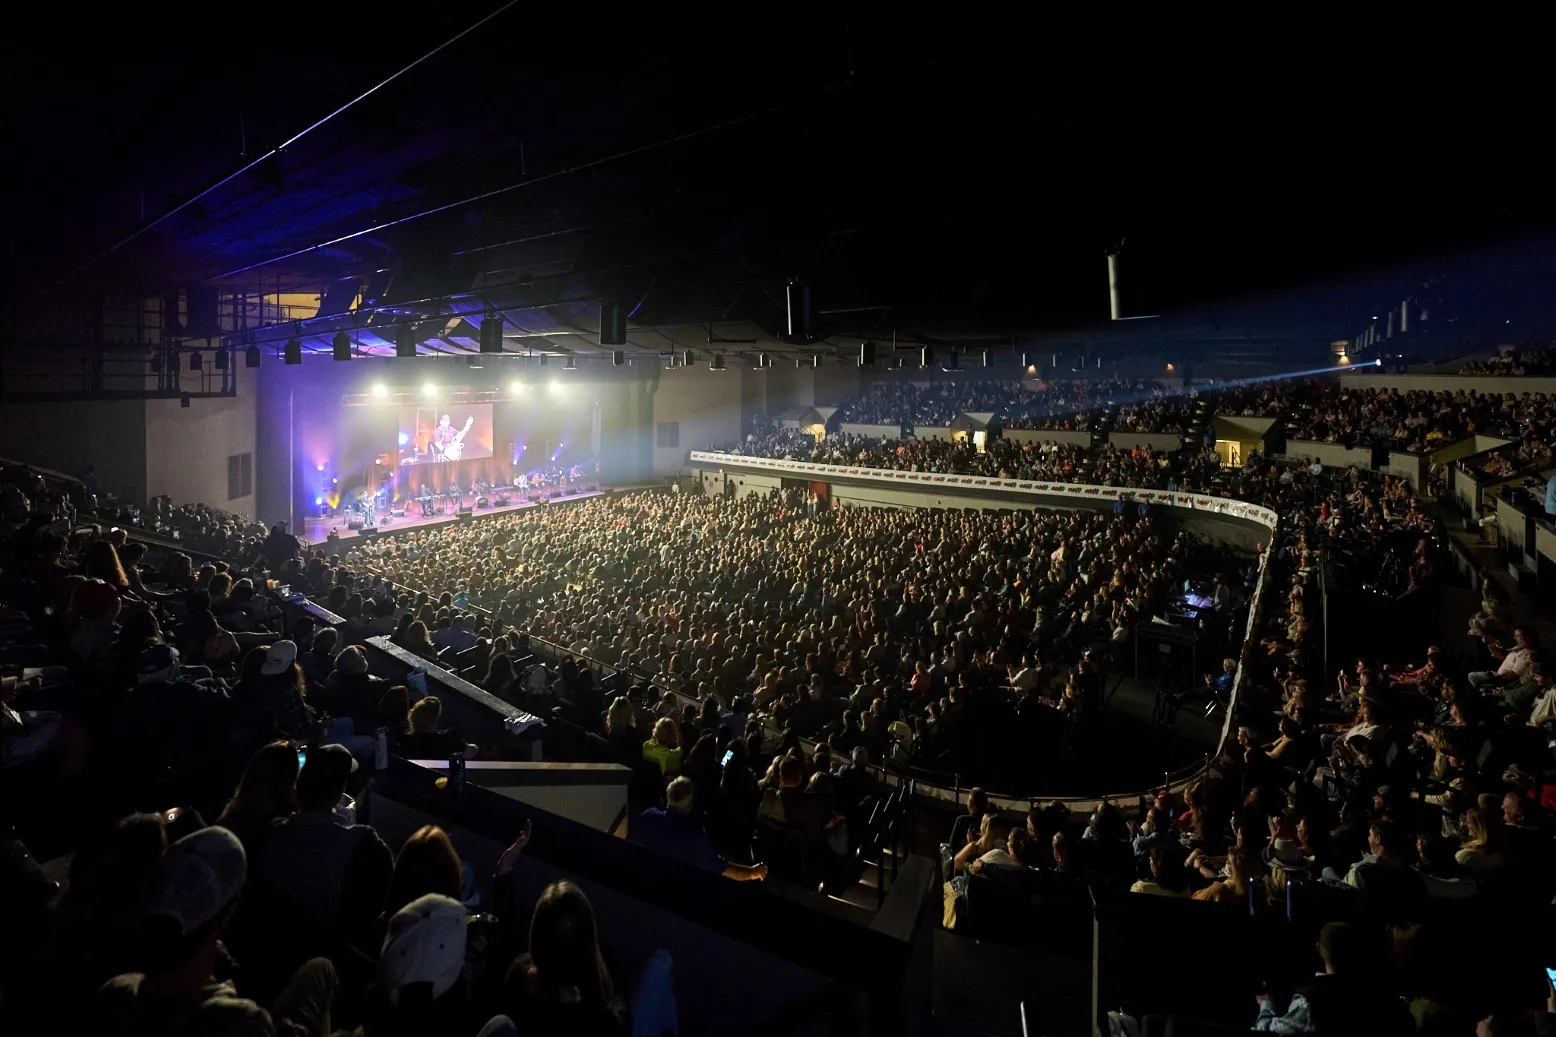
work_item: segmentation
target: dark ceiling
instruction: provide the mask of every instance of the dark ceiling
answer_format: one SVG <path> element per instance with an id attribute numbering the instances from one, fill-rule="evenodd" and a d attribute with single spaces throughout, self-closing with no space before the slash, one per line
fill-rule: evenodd
<path id="1" fill-rule="evenodd" d="M 14 181 L 9 298 L 100 289 L 138 293 L 203 282 L 272 292 L 389 271 L 385 300 L 423 299 L 498 285 L 519 285 L 541 303 L 614 295 L 636 305 L 639 325 L 723 319 L 776 323 L 785 279 L 810 276 L 823 309 L 854 310 L 832 330 L 885 334 L 895 329 L 1052 333 L 1106 316 L 1103 251 L 1123 239 L 1140 308 L 1169 313 L 1199 312 L 1316 279 L 1329 287 L 1307 310 L 1300 336 L 1322 335 L 1437 265 L 1452 249 L 1544 231 L 1552 211 L 1538 173 L 1537 101 L 1508 60 L 1487 77 L 1401 32 L 1367 42 L 1343 25 L 1322 41 L 1121 25 L 1058 28 L 1012 16 L 957 23 L 950 11 L 802 2 L 752 14 L 705 5 L 517 4 L 290 146 L 137 236 L 139 229 L 502 6 L 451 1 L 398 13 L 320 3 L 299 14 L 240 2 L 216 14 L 102 14 L 86 25 L 43 11 L 33 33 L 10 35 L 4 62 L 13 87 L 7 139 L 30 142 Z"/>

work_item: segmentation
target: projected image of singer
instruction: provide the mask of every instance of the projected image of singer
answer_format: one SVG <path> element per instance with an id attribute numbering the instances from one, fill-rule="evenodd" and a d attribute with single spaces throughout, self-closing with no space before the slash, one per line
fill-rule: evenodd
<path id="1" fill-rule="evenodd" d="M 465 436 L 469 433 L 474 421 L 473 416 L 466 419 L 462 427 L 456 430 L 451 423 L 450 416 L 445 413 L 440 416 L 439 422 L 432 435 L 431 444 L 432 460 L 437 461 L 459 461 L 463 455 Z"/>

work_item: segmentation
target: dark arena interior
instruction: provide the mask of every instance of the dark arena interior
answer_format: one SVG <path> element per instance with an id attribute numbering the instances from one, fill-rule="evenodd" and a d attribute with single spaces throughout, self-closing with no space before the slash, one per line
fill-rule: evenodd
<path id="1" fill-rule="evenodd" d="M 447 3 L 421 9 L 274 10 L 242 1 L 221 10 L 18 11 L 4 40 L 10 160 L 0 335 L 0 1033 L 197 1037 L 833 1037 L 1556 1034 L 1556 695 L 1542 655 L 1556 640 L 1556 226 L 1542 146 L 1544 56 L 1397 23 L 1279 48 L 1226 27 L 1041 24 L 1017 10 L 936 12 L 799 1 L 752 16 L 682 5 Z"/>

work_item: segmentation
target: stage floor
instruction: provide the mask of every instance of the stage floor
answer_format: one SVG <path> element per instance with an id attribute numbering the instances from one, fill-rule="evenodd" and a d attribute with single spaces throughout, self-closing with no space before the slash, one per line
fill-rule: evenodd
<path id="1" fill-rule="evenodd" d="M 361 535 L 359 531 L 347 529 L 346 516 L 337 515 L 330 517 L 312 517 L 305 519 L 301 537 L 307 544 L 316 544 L 324 542 L 332 530 L 338 532 L 339 540 L 347 540 Z M 414 529 L 430 529 L 458 522 L 457 515 L 446 514 L 423 517 L 419 514 L 393 518 L 387 523 L 381 520 L 377 528 L 378 534 L 392 534 Z M 527 501 L 509 506 L 474 510 L 473 518 L 478 519 L 494 515 L 507 514 L 543 505 L 538 501 Z M 563 503 L 606 495 L 612 490 L 609 486 L 593 491 L 585 491 L 554 499 L 553 503 Z M 420 511 L 414 502 L 412 511 Z"/>

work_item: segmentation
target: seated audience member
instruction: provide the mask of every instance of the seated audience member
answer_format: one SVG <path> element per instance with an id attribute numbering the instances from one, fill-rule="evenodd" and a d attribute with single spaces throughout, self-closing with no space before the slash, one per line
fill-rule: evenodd
<path id="1" fill-rule="evenodd" d="M 327 627 L 312 635 L 312 645 L 304 651 L 299 642 L 299 649 L 302 653 L 301 664 L 311 685 L 323 684 L 333 672 L 339 648 L 340 631 L 333 627 Z"/>
<path id="2" fill-rule="evenodd" d="M 650 808 L 641 815 L 632 832 L 633 840 L 653 851 L 703 870 L 714 872 L 739 881 L 762 880 L 768 875 L 766 867 L 760 864 L 749 866 L 728 861 L 714 849 L 702 825 L 693 815 L 695 785 L 688 777 L 678 777 L 671 782 L 666 791 L 667 806 Z"/>
<path id="3" fill-rule="evenodd" d="M 408 837 L 395 858 L 393 877 L 384 912 L 390 916 L 421 896 L 435 894 L 455 899 L 460 898 L 464 884 L 465 867 L 445 831 L 437 826 L 425 825 Z"/>
<path id="4" fill-rule="evenodd" d="M 1365 1034 L 1374 1037 L 1407 1037 L 1415 1032 L 1415 1025 L 1403 1002 L 1390 991 L 1380 970 L 1370 958 L 1362 933 L 1345 922 L 1330 922 L 1321 929 L 1317 949 L 1325 970 L 1313 982 L 1294 991 L 1284 1013 L 1278 1012 L 1269 994 L 1259 994 L 1260 1009 L 1253 1027 L 1256 1031 L 1286 1034 L 1309 1034 L 1319 1036 Z"/>
<path id="5" fill-rule="evenodd" d="M 410 733 L 398 740 L 398 754 L 408 759 L 447 760 L 456 752 L 463 752 L 468 760 L 476 757 L 476 747 L 466 742 L 456 730 L 440 727 L 442 702 L 437 696 L 426 696 L 413 705 L 409 712 Z"/>
<path id="6" fill-rule="evenodd" d="M 144 971 L 125 973 L 111 979 L 87 1001 L 81 1033 L 109 1035 L 234 1032 L 233 1023 L 263 1017 L 263 1026 L 237 1032 L 265 1032 L 270 1025 L 268 1014 L 254 1002 L 240 999 L 232 982 L 215 978 L 221 957 L 220 939 L 234 913 L 248 873 L 242 844 L 229 830 L 207 826 L 173 843 L 159 864 L 148 891 L 142 929 Z"/>
<path id="7" fill-rule="evenodd" d="M 983 788 L 973 787 L 968 794 L 966 813 L 957 816 L 953 823 L 948 843 L 953 854 L 960 851 L 967 843 L 981 831 L 984 815 L 989 811 L 988 795 Z"/>
<path id="8" fill-rule="evenodd" d="M 296 663 L 297 653 L 296 645 L 288 640 L 280 640 L 266 648 L 259 670 L 257 690 L 261 706 L 275 732 L 295 741 L 309 740 L 318 718 L 305 699 L 305 678 Z"/>
<path id="9" fill-rule="evenodd" d="M 482 1019 L 473 1013 L 465 976 L 470 920 L 465 906 L 452 897 L 428 893 L 406 904 L 389 919 L 378 964 L 377 1003 L 370 1009 L 362 1037 L 445 1034 L 454 1037 L 516 1037 L 518 1031 L 511 1020 L 502 1015 Z"/>
<path id="10" fill-rule="evenodd" d="M 1130 892 L 1175 897 L 1189 897 L 1191 893 L 1189 873 L 1183 862 L 1183 853 L 1181 847 L 1158 845 L 1151 848 L 1149 855 L 1150 878 L 1136 881 L 1130 888 Z"/>
<path id="11" fill-rule="evenodd" d="M 345 792 L 349 778 L 358 764 L 342 745 L 325 745 L 311 749 L 297 780 L 298 812 L 273 826 L 258 873 L 267 891 L 298 922 L 325 932 L 336 930 L 357 932 L 380 913 L 392 878 L 393 859 L 388 847 L 372 828 L 354 823 L 354 808 L 348 807 Z"/>
<path id="12" fill-rule="evenodd" d="M 337 656 L 335 669 L 312 699 L 335 719 L 328 736 L 343 741 L 348 735 L 366 740 L 369 747 L 376 724 L 378 703 L 389 686 L 387 682 L 369 674 L 366 655 L 360 646 L 349 646 Z M 349 731 L 338 723 L 343 720 L 350 720 Z M 359 747 L 348 742 L 348 746 L 360 755 Z"/>
<path id="13" fill-rule="evenodd" d="M 678 743 L 678 735 L 676 723 L 668 717 L 662 717 L 653 725 L 653 736 L 643 744 L 642 759 L 657 766 L 663 776 L 671 777 L 680 773 L 683 759 L 683 749 Z"/>
<path id="14" fill-rule="evenodd" d="M 262 851 L 275 823 L 292 815 L 297 809 L 298 751 L 290 742 L 276 741 L 262 747 L 249 761 L 236 789 L 217 820 L 217 824 L 233 832 L 243 844 L 247 857 L 257 862 L 262 859 Z"/>
<path id="15" fill-rule="evenodd" d="M 525 1020 L 525 1032 L 541 1037 L 623 1037 L 626 1033 L 659 1034 L 678 1032 L 678 1021 L 671 979 L 671 960 L 665 951 L 655 951 L 643 968 L 628 1004 L 620 996 L 602 956 L 594 911 L 586 895 L 571 882 L 563 881 L 549 885 L 534 908 L 529 931 L 529 951 L 513 962 L 503 987 L 513 1017 Z"/>

